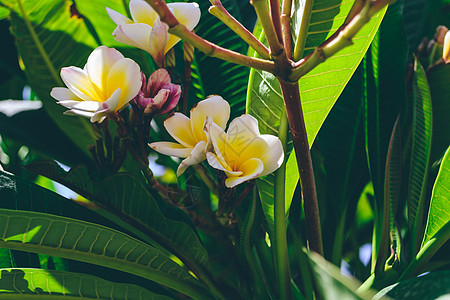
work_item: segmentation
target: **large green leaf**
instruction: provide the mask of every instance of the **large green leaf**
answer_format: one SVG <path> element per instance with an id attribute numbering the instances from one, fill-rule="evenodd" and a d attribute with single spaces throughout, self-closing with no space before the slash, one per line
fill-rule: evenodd
<path id="1" fill-rule="evenodd" d="M 449 146 L 441 163 L 440 169 L 433 188 L 429 212 L 428 215 L 428 220 L 425 235 L 422 246 L 432 239 L 433 239 L 437 232 L 445 228 L 449 230 L 450 226 L 446 226 L 450 221 L 450 185 L 449 187 L 450 179 L 450 148 Z"/>
<path id="2" fill-rule="evenodd" d="M 54 122 L 49 117 L 43 108 L 36 109 L 30 105 L 30 109 L 26 109 L 29 104 L 39 104 L 39 102 L 29 101 L 26 102 L 17 100 L 7 100 L 8 102 L 0 101 L 0 133 L 3 137 L 7 137 L 27 146 L 33 150 L 45 154 L 66 164 L 77 163 L 88 163 L 90 159 L 87 154 L 81 151 L 74 151 L 76 144 L 56 126 Z"/>
<path id="3" fill-rule="evenodd" d="M 119 270 L 145 278 L 167 286 L 195 298 L 208 297 L 208 292 L 202 288 L 198 281 L 184 269 L 160 251 L 121 232 L 99 225 L 73 219 L 40 213 L 0 209 L 0 231 L 4 233 L 0 238 L 0 247 L 46 254 L 95 264 Z"/>
<path id="4" fill-rule="evenodd" d="M 378 33 L 375 37 L 365 60 L 365 106 L 365 115 L 366 146 L 370 172 L 374 188 L 376 202 L 381 212 L 383 206 L 384 180 L 386 160 L 392 129 L 401 107 L 406 101 L 405 73 L 407 54 L 407 44 L 400 11 L 400 3 L 397 2 L 389 6 Z"/>
<path id="5" fill-rule="evenodd" d="M 69 3 L 65 1 L 10 1 L 4 0 L 0 2 L 11 9 L 11 31 L 16 39 L 16 43 L 25 68 L 29 83 L 43 102 L 48 113 L 55 122 L 82 150 L 87 152 L 87 145 L 93 143 L 93 135 L 87 120 L 78 117 L 62 116 L 64 108 L 56 104 L 56 100 L 49 96 L 52 87 L 64 85 L 59 76 L 59 71 L 61 67 L 73 65 L 82 67 L 92 49 L 98 46 L 82 19 L 71 16 Z"/>
<path id="6" fill-rule="evenodd" d="M 318 288 L 318 291 L 320 295 L 319 299 L 372 299 L 375 294 L 372 290 L 370 290 L 363 292 L 356 291 L 360 284 L 356 279 L 343 276 L 338 268 L 325 260 L 319 255 L 315 253 L 308 253 L 312 270 L 315 276 L 315 282 Z"/>
<path id="7" fill-rule="evenodd" d="M 66 217 L 102 225 L 114 229 L 131 234 L 145 241 L 146 239 L 140 237 L 138 229 L 127 228 L 123 225 L 124 221 L 118 222 L 102 216 L 102 210 L 88 203 L 69 200 L 49 190 L 11 174 L 0 171 L 0 200 L 0 208 L 5 209 L 36 212 Z M 19 268 L 39 267 L 47 269 L 56 268 L 63 271 L 71 271 L 87 273 L 111 280 L 118 277 L 124 282 L 131 282 L 156 291 L 162 289 L 157 285 L 143 278 L 135 277 L 119 271 L 115 271 L 71 260 L 67 261 L 61 258 L 57 258 L 53 257 L 46 262 L 42 263 L 36 254 L 22 251 L 11 250 L 11 254 L 2 252 L 2 258 L 0 267 L 21 267 Z"/>
<path id="8" fill-rule="evenodd" d="M 28 299 L 29 295 L 35 295 L 43 298 L 46 296 L 51 299 L 64 299 L 68 297 L 88 299 L 171 299 L 165 296 L 156 294 L 137 286 L 129 284 L 114 283 L 94 276 L 82 274 L 48 270 L 34 269 L 25 269 L 21 268 L 7 269 L 4 268 L 0 270 L 0 298 L 19 299 Z"/>
<path id="9" fill-rule="evenodd" d="M 412 135 L 411 158 L 407 203 L 408 205 L 408 220 L 412 233 L 412 238 L 413 251 L 418 250 L 422 237 L 424 228 L 425 208 L 426 202 L 428 171 L 430 163 L 430 158 L 432 131 L 432 111 L 430 91 L 425 73 L 420 64 L 416 59 L 413 82 L 413 122 Z"/>
<path id="10" fill-rule="evenodd" d="M 73 168 L 70 172 L 66 172 L 53 162 L 42 162 L 27 166 L 30 170 L 48 177 L 63 184 L 89 199 L 102 206 L 107 210 L 122 217 L 136 222 L 135 227 L 148 234 L 155 240 L 162 245 L 170 249 L 182 254 L 184 259 L 190 257 L 199 262 L 203 263 L 207 261 L 207 253 L 193 228 L 184 222 L 180 221 L 182 215 L 178 214 L 178 219 L 172 219 L 168 217 L 175 209 L 178 213 L 180 209 L 159 206 L 155 199 L 143 185 L 128 174 L 116 174 L 100 182 L 94 182 L 90 180 L 89 174 L 86 168 L 81 166 Z"/>
<path id="11" fill-rule="evenodd" d="M 395 299 L 446 299 L 450 293 L 450 271 L 442 271 L 438 272 L 434 272 L 418 277 L 403 281 L 387 287 L 380 291 L 372 300 L 378 300 L 386 296 Z"/>
<path id="12" fill-rule="evenodd" d="M 356 208 L 356 204 L 363 189 L 369 179 L 365 149 L 363 124 L 364 120 L 362 97 L 362 70 L 360 66 L 356 71 L 337 101 L 323 125 L 312 148 L 314 167 L 318 189 L 318 200 L 320 207 L 321 219 L 325 256 L 338 266 L 341 262 L 343 246 L 345 242 L 346 227 L 351 223 L 345 220 L 352 221 Z"/>
<path id="13" fill-rule="evenodd" d="M 354 72 L 369 46 L 384 15 L 384 10 L 375 16 L 357 35 L 354 40 L 354 45 L 344 49 L 317 67 L 299 81 L 303 109 L 308 139 L 311 146 L 320 128 L 335 102 Z M 251 114 L 258 120 L 260 131 L 269 134 L 278 135 L 281 114 L 284 109 L 284 102 L 281 95 L 279 83 L 275 77 L 269 73 L 251 69 L 247 98 L 247 113 Z M 310 52 L 335 33 L 338 28 L 342 25 L 353 4 L 353 1 L 314 1 L 313 9 L 306 39 L 305 53 Z M 287 149 L 286 181 L 285 190 L 287 211 L 299 177 L 294 153 L 291 152 L 292 147 L 289 143 Z M 274 179 L 272 174 L 265 178 L 257 180 L 264 211 L 269 222 L 273 219 Z M 294 31 L 298 28 L 301 21 L 301 4 L 297 0 L 293 17 L 293 25 Z M 261 41 L 265 38 L 261 36 Z M 261 29 L 256 28 L 257 32 Z"/>

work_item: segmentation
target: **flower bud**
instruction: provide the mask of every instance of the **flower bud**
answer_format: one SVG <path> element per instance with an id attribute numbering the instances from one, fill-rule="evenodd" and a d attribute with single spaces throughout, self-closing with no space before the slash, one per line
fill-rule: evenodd
<path id="1" fill-rule="evenodd" d="M 167 113 L 176 107 L 181 95 L 181 85 L 171 84 L 171 79 L 168 73 L 165 69 L 158 69 L 150 75 L 147 84 L 145 76 L 143 73 L 141 78 L 142 82 L 142 87 L 134 101 L 144 110 L 144 114 L 154 114 L 159 115 Z"/>

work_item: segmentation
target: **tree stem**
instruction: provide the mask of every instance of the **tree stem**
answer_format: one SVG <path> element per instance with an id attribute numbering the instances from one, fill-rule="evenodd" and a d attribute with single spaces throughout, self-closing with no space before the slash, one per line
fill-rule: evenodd
<path id="1" fill-rule="evenodd" d="M 303 113 L 302 111 L 299 87 L 297 82 L 289 82 L 279 79 L 286 108 L 289 124 L 291 131 L 300 177 L 306 224 L 307 238 L 310 250 L 323 255 L 323 249 L 318 206 L 316 189 L 311 157 Z"/>

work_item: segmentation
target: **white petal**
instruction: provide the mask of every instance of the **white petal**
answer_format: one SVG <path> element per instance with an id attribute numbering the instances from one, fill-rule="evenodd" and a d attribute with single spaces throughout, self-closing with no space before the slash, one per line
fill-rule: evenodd
<path id="1" fill-rule="evenodd" d="M 263 162 L 264 166 L 264 170 L 260 176 L 264 176 L 271 173 L 280 167 L 283 161 L 284 157 L 284 153 L 283 148 L 281 142 L 278 137 L 271 135 L 259 135 L 250 141 L 247 147 L 240 152 L 240 157 L 241 161 L 245 161 L 251 158 L 258 158 Z"/>
<path id="2" fill-rule="evenodd" d="M 178 176 L 182 175 L 187 168 L 192 165 L 195 165 L 205 160 L 206 156 L 206 142 L 204 141 L 200 141 L 194 148 L 191 152 L 189 156 L 181 162 L 177 170 L 177 176 Z"/>
<path id="3" fill-rule="evenodd" d="M 205 123 L 204 129 L 207 135 L 208 141 L 208 145 L 212 145 L 211 146 L 220 164 L 227 170 L 231 171 L 232 169 L 224 158 L 225 142 L 226 135 L 222 128 L 215 124 L 210 117 L 207 117 Z"/>
<path id="4" fill-rule="evenodd" d="M 223 171 L 228 175 L 226 176 L 238 176 L 242 174 L 244 172 L 239 171 L 235 172 L 236 171 L 231 171 L 225 167 L 219 159 L 218 159 L 217 155 L 211 152 L 207 152 L 206 155 L 207 161 L 211 167 Z"/>
<path id="5" fill-rule="evenodd" d="M 184 115 L 180 113 L 174 113 L 173 115 L 167 118 L 164 122 L 164 126 L 169 134 L 178 142 L 184 146 L 193 148 L 198 142 L 193 135 L 191 128 L 191 120 Z"/>
<path id="6" fill-rule="evenodd" d="M 105 46 L 100 46 L 95 49 L 90 55 L 87 61 L 85 68 L 90 80 L 97 92 L 99 94 L 103 96 L 103 99 L 107 99 L 109 95 L 107 95 L 107 81 L 108 75 L 113 65 L 118 61 L 124 58 L 124 56 L 120 52 L 113 48 L 109 48 Z"/>
<path id="7" fill-rule="evenodd" d="M 114 91 L 114 92 L 105 102 L 100 105 L 102 106 L 98 108 L 98 111 L 104 110 L 105 109 L 111 112 L 120 110 L 123 106 L 119 106 L 120 101 L 122 97 L 121 96 L 122 91 L 121 90 L 119 87 L 118 89 Z M 126 105 L 128 103 L 127 101 Z"/>
<path id="8" fill-rule="evenodd" d="M 260 134 L 258 126 L 258 121 L 252 116 L 248 114 L 245 114 L 232 120 L 229 125 L 227 132 L 227 142 L 230 142 L 234 140 L 238 140 L 242 142 L 252 140 L 255 136 L 261 135 Z"/>
<path id="9" fill-rule="evenodd" d="M 76 101 L 69 100 L 65 101 L 60 101 L 57 103 L 67 108 L 72 109 L 89 112 L 93 112 L 97 111 L 101 104 L 100 102 L 92 101 Z"/>
<path id="10" fill-rule="evenodd" d="M 201 13 L 200 9 L 197 3 L 169 3 L 168 6 L 175 16 L 179 22 L 187 27 L 191 32 L 198 23 L 200 19 Z M 181 39 L 174 35 L 170 35 L 165 51 L 165 53 L 173 47 L 176 43 L 178 43 Z"/>
<path id="11" fill-rule="evenodd" d="M 86 72 L 80 68 L 71 66 L 73 67 L 66 67 L 62 68 L 60 74 L 62 79 L 68 88 L 78 97 L 83 100 L 88 101 L 92 100 L 95 101 L 102 101 L 101 97 L 97 94 L 90 81 Z"/>
<path id="12" fill-rule="evenodd" d="M 445 35 L 444 39 L 443 52 L 443 59 L 445 62 L 446 63 L 450 63 L 450 29 Z"/>
<path id="13" fill-rule="evenodd" d="M 148 145 L 154 150 L 162 154 L 167 155 L 184 158 L 188 157 L 193 149 L 192 147 L 187 148 L 182 145 L 176 143 L 170 142 L 155 142 Z"/>
<path id="14" fill-rule="evenodd" d="M 133 23 L 133 21 L 119 13 L 107 7 L 106 8 L 107 12 L 110 17 L 113 21 L 115 23 L 118 25 L 129 24 Z"/>
<path id="15" fill-rule="evenodd" d="M 228 128 L 225 146 L 225 151 L 227 154 L 228 161 L 232 161 L 236 163 L 233 164 L 239 165 L 239 163 L 246 160 L 250 157 L 242 157 L 242 152 L 249 146 L 249 142 L 259 134 L 258 124 L 257 120 L 253 117 L 249 115 L 242 115 L 231 122 Z M 250 156 L 253 157 L 258 157 L 256 156 Z"/>
<path id="16" fill-rule="evenodd" d="M 73 100 L 78 101 L 83 100 L 78 97 L 71 91 L 67 88 L 60 87 L 57 87 L 53 88 L 50 94 L 52 97 L 58 100 Z"/>
<path id="17" fill-rule="evenodd" d="M 201 101 L 191 110 L 190 114 L 192 125 L 192 129 L 195 136 L 198 140 L 206 140 L 205 132 L 204 134 L 203 130 L 204 124 L 207 116 L 209 116 L 217 125 L 223 129 L 225 129 L 230 113 L 230 107 L 227 101 L 225 101 L 222 97 L 218 96 L 212 96 Z"/>
<path id="18" fill-rule="evenodd" d="M 157 64 L 158 66 L 162 67 L 164 64 L 165 55 L 166 51 L 165 50 L 169 36 L 168 31 L 169 27 L 166 23 L 162 22 L 158 18 L 153 25 L 149 40 L 149 52 Z"/>
<path id="19" fill-rule="evenodd" d="M 119 60 L 112 66 L 107 79 L 107 92 L 109 96 L 118 89 L 120 88 L 121 92 L 120 100 L 116 109 L 114 110 L 119 110 L 123 107 L 128 104 L 129 101 L 137 95 L 142 85 L 140 69 L 139 65 L 132 60 L 128 58 L 124 58 Z"/>
<path id="20" fill-rule="evenodd" d="M 72 109 L 74 110 L 69 110 L 64 112 L 63 114 L 68 115 L 73 115 L 71 116 L 77 115 L 89 118 L 91 118 L 94 114 L 93 112 L 89 112 L 78 110 Z"/>
<path id="21" fill-rule="evenodd" d="M 186 26 L 191 32 L 199 21 L 201 16 L 201 12 L 198 3 L 169 3 L 167 6 L 173 13 L 179 22 Z"/>
<path id="22" fill-rule="evenodd" d="M 229 188 L 231 188 L 245 181 L 253 179 L 261 176 L 262 172 L 263 172 L 264 166 L 262 161 L 256 158 L 254 158 L 247 161 L 242 165 L 240 169 L 243 173 L 241 176 L 236 176 L 238 177 L 233 176 L 226 179 L 225 181 L 225 185 Z"/>
<path id="23" fill-rule="evenodd" d="M 149 42 L 150 34 L 152 29 L 150 25 L 139 23 L 134 23 L 132 24 L 128 24 L 120 25 L 114 30 L 113 35 L 116 41 L 136 47 L 144 50 L 148 52 L 149 50 Z"/>
<path id="24" fill-rule="evenodd" d="M 130 10 L 133 20 L 137 23 L 144 23 L 149 25 L 152 26 L 156 19 L 157 19 L 158 15 L 149 4 L 142 0 L 131 0 L 129 4 Z"/>

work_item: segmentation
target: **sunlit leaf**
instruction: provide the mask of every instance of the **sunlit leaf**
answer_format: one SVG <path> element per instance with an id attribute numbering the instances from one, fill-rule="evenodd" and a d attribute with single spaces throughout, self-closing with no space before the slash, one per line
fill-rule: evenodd
<path id="1" fill-rule="evenodd" d="M 372 300 L 378 300 L 385 296 L 387 296 L 393 299 L 446 299 L 450 293 L 450 271 L 440 271 L 438 272 L 434 272 L 415 278 L 400 282 L 385 288 L 378 293 Z"/>
<path id="2" fill-rule="evenodd" d="M 40 213 L 0 209 L 0 228 L 3 233 L 0 239 L 0 247 L 58 256 L 108 267 L 140 276 L 167 286 L 191 296 L 207 295 L 206 291 L 202 289 L 200 284 L 183 268 L 174 262 L 167 256 L 158 250 L 127 235 L 115 230 L 99 225 L 73 219 Z"/>
<path id="3" fill-rule="evenodd" d="M 344 49 L 317 67 L 307 75 L 300 79 L 299 84 L 308 139 L 311 146 L 319 130 L 338 97 L 351 77 L 368 48 L 379 26 L 384 14 L 384 10 L 372 18 L 370 22 L 364 26 L 354 39 L 354 45 Z M 258 120 L 261 132 L 271 134 L 278 135 L 281 111 L 285 108 L 279 85 L 275 77 L 268 73 L 251 69 L 247 98 L 247 112 L 253 115 Z M 343 23 L 354 2 L 352 1 L 314 1 L 313 9 L 306 39 L 305 51 L 309 52 L 318 46 L 334 33 Z M 294 153 L 290 153 L 292 146 L 288 144 L 288 152 L 289 156 L 286 169 L 286 208 L 288 209 L 299 177 Z M 272 175 L 257 181 L 264 210 L 270 224 L 273 214 L 273 176 Z M 298 29 L 302 3 L 296 0 L 293 18 L 293 27 Z M 265 38 L 261 36 L 261 41 Z"/>
<path id="4" fill-rule="evenodd" d="M 63 184 L 89 199 L 102 206 L 106 209 L 114 213 L 118 210 L 118 214 L 133 219 L 137 227 L 150 235 L 152 239 L 172 249 L 176 249 L 186 257 L 191 257 L 200 262 L 207 262 L 207 253 L 200 241 L 196 233 L 191 226 L 182 221 L 181 213 L 178 208 L 170 207 L 160 207 L 155 199 L 143 185 L 128 174 L 116 174 L 100 182 L 94 182 L 89 178 L 89 174 L 86 167 L 81 166 L 73 168 L 70 172 L 66 172 L 53 162 L 43 162 L 30 165 L 27 168 Z M 173 216 L 178 211 L 177 219 Z M 168 217 L 172 213 L 172 218 Z M 164 209 L 165 215 L 162 212 Z"/>
<path id="5" fill-rule="evenodd" d="M 413 82 L 413 93 L 414 97 L 413 108 L 413 122 L 412 135 L 411 158 L 408 192 L 408 221 L 414 238 L 412 247 L 416 250 L 420 246 L 421 238 L 424 228 L 425 199 L 427 191 L 427 183 L 431 145 L 432 129 L 432 110 L 430 93 L 428 83 L 423 68 L 416 59 Z"/>
<path id="6" fill-rule="evenodd" d="M 86 299 L 168 299 L 168 297 L 156 294 L 137 286 L 129 284 L 114 283 L 91 275 L 58 271 L 35 269 L 28 269 L 20 268 L 8 269 L 2 268 L 0 276 L 0 298 L 7 295 L 10 296 L 14 295 L 16 299 L 26 298 L 30 295 L 38 295 L 42 297 L 49 296 L 61 296 Z"/>
<path id="7" fill-rule="evenodd" d="M 423 246 L 435 236 L 437 232 L 445 228 L 450 229 L 450 226 L 444 226 L 450 222 L 450 191 L 449 187 L 450 179 L 450 148 L 449 146 L 441 163 L 440 169 L 433 188 L 428 216 L 428 220 L 424 239 L 422 245 Z"/>

